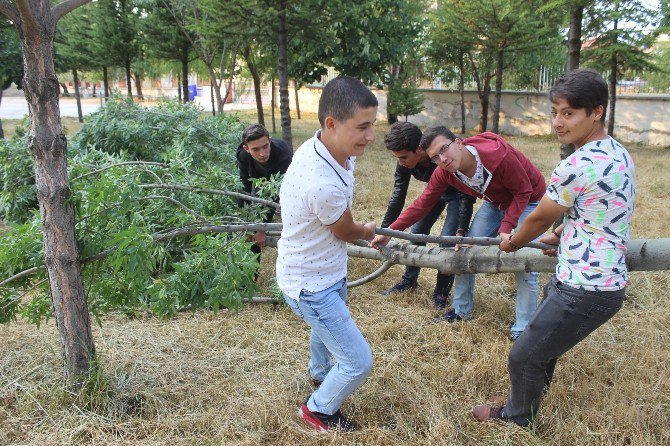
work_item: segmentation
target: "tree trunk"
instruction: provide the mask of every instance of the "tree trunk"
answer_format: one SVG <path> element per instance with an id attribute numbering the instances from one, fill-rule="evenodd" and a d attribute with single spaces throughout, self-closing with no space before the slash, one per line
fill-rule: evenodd
<path id="1" fill-rule="evenodd" d="M 110 93 L 109 83 L 108 78 L 108 69 L 105 65 L 105 67 L 103 67 L 103 80 L 104 96 L 106 100 L 108 100 Z"/>
<path id="2" fill-rule="evenodd" d="M 618 65 L 616 56 L 614 56 L 611 61 L 610 67 L 611 73 L 610 72 L 609 87 L 610 92 L 609 105 L 609 117 L 607 130 L 609 136 L 614 137 L 615 114 L 616 102 L 616 97 L 617 73 L 617 69 Z"/>
<path id="3" fill-rule="evenodd" d="M 181 84 L 179 81 L 179 76 L 178 78 L 178 83 L 180 91 L 188 92 L 188 43 L 185 43 L 181 53 L 181 69 L 182 67 Z M 189 95 L 185 94 L 183 97 L 183 103 L 189 103 Z M 179 101 L 182 102 L 182 96 L 180 93 L 179 97 Z"/>
<path id="4" fill-rule="evenodd" d="M 216 87 L 216 85 L 210 84 L 210 96 L 212 111 L 213 116 L 216 116 L 216 108 L 215 104 L 214 91 Z"/>
<path id="5" fill-rule="evenodd" d="M 180 75 L 178 73 L 178 80 L 177 84 L 178 84 L 177 90 L 178 96 L 178 101 L 181 102 L 187 102 L 182 100 L 182 91 L 183 87 Z"/>
<path id="6" fill-rule="evenodd" d="M 292 148 L 292 140 L 291 121 L 289 99 L 289 91 L 288 86 L 289 82 L 288 73 L 288 58 L 287 54 L 288 48 L 288 39 L 286 27 L 286 13 L 288 0 L 280 0 L 279 5 L 279 25 L 278 42 L 279 62 L 278 67 L 279 81 L 280 113 L 282 132 L 282 139 Z"/>
<path id="7" fill-rule="evenodd" d="M 93 86 L 92 97 L 96 97 L 97 95 L 97 90 L 96 92 L 97 84 L 98 83 L 93 83 L 92 86 Z"/>
<path id="8" fill-rule="evenodd" d="M 389 84 L 389 86 L 394 82 L 400 77 L 400 65 L 393 65 L 391 68 L 391 78 Z M 398 121 L 397 115 L 388 112 L 388 95 L 390 88 L 387 88 L 387 122 L 391 125 Z"/>
<path id="9" fill-rule="evenodd" d="M 76 69 L 72 70 L 74 81 L 74 88 L 77 107 L 78 115 L 78 120 L 80 123 L 84 123 L 81 103 L 80 91 L 79 88 L 79 83 L 78 74 Z"/>
<path id="10" fill-rule="evenodd" d="M 484 79 L 483 91 L 482 95 L 480 99 L 481 108 L 480 123 L 480 132 L 487 132 L 488 122 L 488 116 L 490 97 L 490 89 L 491 73 L 487 72 Z"/>
<path id="11" fill-rule="evenodd" d="M 136 92 L 139 100 L 144 100 L 141 83 L 142 81 L 141 75 L 139 73 L 135 73 Z"/>
<path id="12" fill-rule="evenodd" d="M 0 121 L 0 139 L 4 139 L 4 132 L 3 130 L 1 118 Z M 2 88 L 0 88 L 0 106 L 2 101 L 3 92 Z"/>
<path id="13" fill-rule="evenodd" d="M 294 90 L 296 109 L 297 119 L 300 120 L 301 116 L 299 104 L 299 100 L 298 91 L 300 87 L 298 82 L 294 79 Z"/>
<path id="14" fill-rule="evenodd" d="M 493 133 L 499 133 L 499 125 L 501 105 L 501 100 L 503 79 L 504 57 L 504 48 L 499 48 L 497 55 L 496 80 L 495 83 L 495 93 L 494 102 L 492 130 Z"/>
<path id="15" fill-rule="evenodd" d="M 570 19 L 568 34 L 568 46 L 567 71 L 573 70 L 579 68 L 580 62 L 582 27 L 584 5 L 577 5 L 572 11 Z M 575 146 L 572 144 L 562 144 L 560 148 L 560 158 L 564 159 L 571 155 L 575 150 Z"/>
<path id="16" fill-rule="evenodd" d="M 71 389 L 78 390 L 88 375 L 94 363 L 95 353 L 86 298 L 84 291 L 75 228 L 75 218 L 71 200 L 71 191 L 68 183 L 67 162 L 67 141 L 62 130 L 58 103 L 59 91 L 54 65 L 53 45 L 56 28 L 56 19 L 48 1 L 34 1 L 16 0 L 21 3 L 19 20 L 14 22 L 21 36 L 25 74 L 23 86 L 30 113 L 30 130 L 28 143 L 34 162 L 35 182 L 42 221 L 44 255 L 54 312 L 64 357 L 64 378 Z"/>
<path id="17" fill-rule="evenodd" d="M 243 56 L 250 72 L 253 82 L 256 105 L 257 116 L 257 120 L 259 124 L 265 126 L 263 107 L 262 103 L 261 88 L 261 81 L 257 66 L 254 62 L 251 53 L 251 49 L 249 45 L 246 45 L 243 51 Z"/>
<path id="18" fill-rule="evenodd" d="M 261 81 L 257 66 L 254 62 L 251 53 L 251 49 L 249 45 L 246 45 L 242 53 L 249 70 L 252 77 L 256 104 L 257 118 L 258 123 L 265 126 L 264 116 L 261 92 Z"/>
<path id="19" fill-rule="evenodd" d="M 210 82 L 216 98 L 217 104 L 217 111 L 221 114 L 223 111 L 223 101 L 221 97 L 221 93 L 218 87 L 218 83 L 216 79 L 216 74 L 210 62 L 207 66 L 210 78 Z"/>
<path id="20" fill-rule="evenodd" d="M 458 82 L 461 101 L 460 107 L 461 111 L 461 133 L 465 135 L 466 127 L 465 105 L 464 86 L 464 68 L 465 70 L 464 62 L 465 55 L 461 50 L 459 60 L 459 78 Z"/>
<path id="21" fill-rule="evenodd" d="M 59 84 L 61 88 L 62 86 L 63 91 L 63 95 L 67 97 L 68 97 L 70 96 L 69 92 L 67 88 L 67 86 L 64 82 L 60 82 Z"/>
<path id="22" fill-rule="evenodd" d="M 276 120 L 275 116 L 276 102 L 275 80 L 274 76 L 273 75 L 271 82 L 271 106 L 272 128 L 272 133 L 276 133 Z"/>
<path id="23" fill-rule="evenodd" d="M 609 82 L 609 109 L 608 134 L 610 137 L 614 137 L 615 114 L 616 100 L 616 92 L 618 64 L 617 54 L 614 54 L 610 62 L 610 68 L 611 72 Z M 617 41 L 618 19 L 614 19 L 613 24 L 613 31 L 614 29 L 612 46 L 616 46 L 618 42 Z M 619 8 L 619 2 L 615 1 L 615 10 L 618 12 Z"/>
<path id="24" fill-rule="evenodd" d="M 133 97 L 132 93 L 131 84 L 132 77 L 131 76 L 131 63 L 130 59 L 126 56 L 125 63 L 125 68 L 127 87 L 127 92 L 128 98 L 132 101 Z"/>
<path id="25" fill-rule="evenodd" d="M 580 60 L 581 41 L 582 29 L 582 24 L 584 5 L 577 5 L 572 11 L 570 19 L 568 34 L 568 48 L 567 71 L 573 70 L 579 68 Z"/>
<path id="26" fill-rule="evenodd" d="M 478 96 L 480 100 L 481 111 L 480 114 L 480 132 L 485 132 L 488 124 L 488 113 L 490 90 L 490 82 L 491 78 L 490 67 L 490 60 L 486 58 L 484 81 L 482 82 L 477 66 L 471 54 L 469 52 L 467 55 L 473 70 L 473 74 L 477 86 Z"/>
<path id="27" fill-rule="evenodd" d="M 397 255 L 391 261 L 396 264 L 436 269 L 442 274 L 461 274 L 527 272 L 554 272 L 557 262 L 557 258 L 543 255 L 540 250 L 532 248 L 524 248 L 513 253 L 502 253 L 497 246 L 475 246 L 457 251 L 447 248 L 417 246 L 412 244 L 390 245 Z M 631 240 L 627 243 L 626 260 L 628 271 L 659 271 L 670 270 L 670 258 L 666 255 L 670 247 L 670 238 L 662 239 L 639 239 Z M 372 248 L 347 244 L 347 253 L 349 257 L 363 258 L 382 261 L 388 260 L 380 251 Z M 267 237 L 267 246 L 276 247 L 277 237 Z"/>

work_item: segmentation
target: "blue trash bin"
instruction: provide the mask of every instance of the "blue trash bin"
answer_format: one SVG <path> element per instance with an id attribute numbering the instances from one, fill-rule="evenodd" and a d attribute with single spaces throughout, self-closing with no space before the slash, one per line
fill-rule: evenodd
<path id="1" fill-rule="evenodd" d="M 195 84 L 191 84 L 193 85 L 188 85 L 189 95 L 189 100 L 192 102 L 197 94 L 197 85 Z"/>

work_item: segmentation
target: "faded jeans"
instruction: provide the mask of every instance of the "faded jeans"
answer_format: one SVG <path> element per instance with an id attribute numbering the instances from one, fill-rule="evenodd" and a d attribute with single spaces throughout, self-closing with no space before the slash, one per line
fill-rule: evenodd
<path id="1" fill-rule="evenodd" d="M 411 227 L 411 233 L 416 234 L 429 235 L 432 227 L 440 216 L 446 206 L 447 211 L 443 227 L 441 232 L 441 236 L 453 236 L 458 228 L 459 212 L 459 205 L 460 197 L 456 192 L 442 194 L 440 200 L 425 216 Z M 454 280 L 454 274 L 442 274 L 438 272 L 434 293 L 448 296 L 451 290 Z M 407 266 L 402 280 L 413 283 L 417 283 L 421 267 Z M 414 245 L 425 246 L 427 243 L 417 242 L 413 242 Z M 442 247 L 450 247 L 454 245 L 441 244 Z"/>
<path id="2" fill-rule="evenodd" d="M 323 383 L 310 397 L 307 404 L 309 410 L 331 415 L 339 409 L 344 399 L 361 386 L 370 374 L 372 366 L 372 353 L 369 345 L 353 320 L 346 303 L 347 294 L 346 277 L 330 287 L 320 292 L 310 292 L 303 290 L 298 301 L 283 294 L 288 306 L 311 327 L 309 371 L 311 377 Z"/>
<path id="3" fill-rule="evenodd" d="M 538 272 L 527 273 L 519 272 L 515 274 L 516 287 L 516 320 L 511 329 L 512 334 L 519 334 L 524 330 L 537 307 L 538 293 Z M 495 237 L 506 212 L 499 209 L 490 202 L 485 201 L 475 215 L 469 229 L 468 236 L 475 237 Z M 462 274 L 456 276 L 453 304 L 455 313 L 465 319 L 471 318 L 474 304 L 475 274 Z M 539 202 L 530 202 L 519 218 L 518 225 L 519 227 L 525 219 L 537 206 Z"/>
<path id="4" fill-rule="evenodd" d="M 537 413 L 545 387 L 550 385 L 557 359 L 576 345 L 618 312 L 622 306 L 626 290 L 608 291 L 588 291 L 576 289 L 560 282 L 553 276 L 544 289 L 544 298 L 526 329 L 514 343 L 509 355 L 509 371 L 511 383 L 511 389 L 508 401 L 503 410 L 505 417 L 518 424 L 525 425 L 532 421 Z"/>

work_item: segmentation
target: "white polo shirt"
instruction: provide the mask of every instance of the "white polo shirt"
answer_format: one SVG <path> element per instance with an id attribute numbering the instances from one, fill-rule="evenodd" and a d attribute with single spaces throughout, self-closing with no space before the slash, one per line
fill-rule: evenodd
<path id="1" fill-rule="evenodd" d="M 348 158 L 346 170 L 334 159 L 318 137 L 321 130 L 299 147 L 283 179 L 280 191 L 281 214 L 283 226 L 281 237 L 278 243 L 278 255 L 276 264 L 277 282 L 281 290 L 289 297 L 298 300 L 301 290 L 316 292 L 326 289 L 345 277 L 347 273 L 347 257 L 346 242 L 335 237 L 328 227 L 339 220 L 343 213 L 352 206 L 354 183 L 353 173 L 355 161 L 355 157 Z"/>

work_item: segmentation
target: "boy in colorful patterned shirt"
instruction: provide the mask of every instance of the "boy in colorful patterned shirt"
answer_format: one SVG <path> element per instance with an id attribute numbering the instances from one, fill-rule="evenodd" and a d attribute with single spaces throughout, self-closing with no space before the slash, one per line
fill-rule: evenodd
<path id="1" fill-rule="evenodd" d="M 579 148 L 574 154 L 559 163 L 552 174 L 546 194 L 535 211 L 531 213 L 515 234 L 501 234 L 500 250 L 514 252 L 548 229 L 561 214 L 565 223 L 539 241 L 558 246 L 558 263 L 555 274 L 544 289 L 544 298 L 526 329 L 513 345 L 509 355 L 509 369 L 511 388 L 508 400 L 503 407 L 476 406 L 472 413 L 478 421 L 497 419 L 525 426 L 531 422 L 537 413 L 544 392 L 551 382 L 557 359 L 617 313 L 622 305 L 628 280 L 625 257 L 634 205 L 636 186 L 634 163 L 626 149 L 606 133 L 604 123 L 608 98 L 607 83 L 593 70 L 579 69 L 565 73 L 559 77 L 549 94 L 552 105 L 552 124 L 561 143 L 572 144 Z M 545 254 L 556 255 L 556 250 L 548 250 Z"/>

